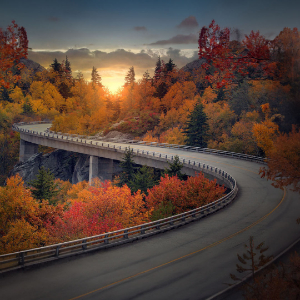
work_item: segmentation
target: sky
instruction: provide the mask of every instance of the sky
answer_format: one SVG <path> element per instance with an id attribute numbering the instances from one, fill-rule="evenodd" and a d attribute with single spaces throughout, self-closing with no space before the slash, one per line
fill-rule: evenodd
<path id="1" fill-rule="evenodd" d="M 124 83 L 124 78 L 130 67 L 134 66 L 137 80 L 147 71 L 152 75 L 159 54 L 165 62 L 171 58 L 179 68 L 198 58 L 197 54 L 198 48 L 197 42 L 200 29 L 204 26 L 208 26 L 213 19 L 222 27 L 228 27 L 239 30 L 242 35 L 259 30 L 266 38 L 273 39 L 285 27 L 300 29 L 300 0 L 254 0 L 250 1 L 232 0 L 151 0 L 112 0 L 108 1 L 98 0 L 39 0 L 16 0 L 12 1 L 0 0 L 2 2 L 0 12 L 0 28 L 5 28 L 14 20 L 26 29 L 31 50 L 28 58 L 33 60 L 48 68 L 56 57 L 60 63 L 67 56 L 70 62 L 74 75 L 80 70 L 86 79 L 90 80 L 92 67 L 96 67 L 102 78 L 102 83 L 112 92 L 116 92 Z"/>

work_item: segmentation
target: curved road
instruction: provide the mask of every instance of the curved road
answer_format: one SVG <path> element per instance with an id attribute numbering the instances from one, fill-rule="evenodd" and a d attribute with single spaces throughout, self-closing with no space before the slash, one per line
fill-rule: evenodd
<path id="1" fill-rule="evenodd" d="M 270 247 L 269 254 L 276 256 L 299 237 L 299 227 L 296 223 L 300 210 L 299 196 L 289 191 L 284 192 L 271 186 L 271 182 L 260 178 L 258 172 L 261 165 L 246 161 L 230 158 L 166 148 L 155 148 L 156 152 L 178 155 L 182 158 L 191 159 L 221 168 L 226 171 L 236 179 L 239 189 L 238 196 L 230 206 L 206 218 L 171 231 L 132 243 L 69 259 L 62 260 L 46 266 L 10 273 L 0 278 L 0 299 L 83 299 L 150 299 L 206 299 L 226 288 L 225 283 L 232 283 L 228 274 L 236 273 L 234 264 L 238 263 L 236 253 L 244 253 L 244 246 L 250 235 L 254 236 L 254 240 L 257 244 L 263 241 Z M 154 150 L 154 148 L 140 145 L 129 145 L 133 148 Z M 43 126 L 34 125 L 44 131 Z"/>

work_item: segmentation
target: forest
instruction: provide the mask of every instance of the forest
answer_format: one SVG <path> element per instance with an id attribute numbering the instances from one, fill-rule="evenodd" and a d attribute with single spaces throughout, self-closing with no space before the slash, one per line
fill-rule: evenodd
<path id="1" fill-rule="evenodd" d="M 114 95 L 101 83 L 101 76 L 95 66 L 91 66 L 91 79 L 87 82 L 80 73 L 73 77 L 72 63 L 67 57 L 61 63 L 55 58 L 49 68 L 36 72 L 26 66 L 25 61 L 28 55 L 28 42 L 26 30 L 13 22 L 4 30 L 0 30 L 0 195 L 0 254 L 7 253 L 110 231 L 138 224 L 185 211 L 213 201 L 225 193 L 225 189 L 208 180 L 201 174 L 185 179 L 180 172 L 180 164 L 176 172 L 165 171 L 156 178 L 154 171 L 146 167 L 138 168 L 131 161 L 130 154 L 125 155 L 122 174 L 112 182 L 96 182 L 90 187 L 86 181 L 75 185 L 56 179 L 46 170 L 41 169 L 36 181 L 27 187 L 20 176 L 7 177 L 18 160 L 19 150 L 19 135 L 11 129 L 13 123 L 23 121 L 50 120 L 53 131 L 86 135 L 105 135 L 112 130 L 131 134 L 134 139 L 175 144 L 183 144 L 232 151 L 265 157 L 270 159 L 267 167 L 261 169 L 261 176 L 273 180 L 274 185 L 281 188 L 292 184 L 295 191 L 300 191 L 299 177 L 300 153 L 300 35 L 297 28 L 285 28 L 272 40 L 268 40 L 258 32 L 252 32 L 240 41 L 232 39 L 230 28 L 220 28 L 213 20 L 208 27 L 204 26 L 199 33 L 199 58 L 202 66 L 188 71 L 178 68 L 172 58 L 165 62 L 158 56 L 152 77 L 147 69 L 141 79 L 136 81 L 134 67 L 130 67 L 124 79 L 124 85 Z M 48 185 L 45 193 L 37 194 Z M 146 182 L 153 182 L 150 186 L 142 186 Z M 52 149 L 39 149 L 44 152 Z"/>

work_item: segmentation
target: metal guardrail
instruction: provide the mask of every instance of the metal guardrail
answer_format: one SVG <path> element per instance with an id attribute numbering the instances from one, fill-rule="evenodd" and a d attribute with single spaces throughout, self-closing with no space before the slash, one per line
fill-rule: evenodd
<path id="1" fill-rule="evenodd" d="M 47 260 L 54 260 L 60 257 L 68 256 L 74 254 L 84 253 L 98 249 L 105 248 L 143 238 L 178 227 L 204 217 L 215 212 L 228 205 L 236 197 L 238 190 L 236 180 L 226 172 L 218 168 L 214 167 L 194 161 L 181 159 L 185 167 L 193 168 L 194 170 L 201 171 L 223 180 L 231 187 L 231 191 L 226 195 L 219 199 L 213 202 L 198 208 L 166 218 L 115 231 L 53 245 L 0 255 L 0 270 L 8 270 Z M 13 129 L 21 132 L 25 132 L 33 135 L 44 136 L 48 138 L 72 140 L 75 143 L 84 143 L 89 146 L 112 148 L 116 151 L 126 152 L 127 147 L 113 147 L 106 143 L 99 144 L 93 140 L 86 144 L 87 140 L 69 135 L 50 133 L 43 133 L 20 128 L 16 125 L 27 125 L 23 123 L 13 125 Z M 137 149 L 130 149 L 137 155 L 155 158 L 160 160 L 169 161 L 173 161 L 173 156 Z M 41 122 L 35 124 L 40 124 Z"/>
<path id="2" fill-rule="evenodd" d="M 221 150 L 189 146 L 183 145 L 163 143 L 143 141 L 126 139 L 109 138 L 92 136 L 88 136 L 72 134 L 63 134 L 60 132 L 48 131 L 48 137 L 52 136 L 57 135 L 68 137 L 76 137 L 81 140 L 87 139 L 88 140 L 93 140 L 106 142 L 117 143 L 122 143 L 142 145 L 164 148 L 170 148 L 182 150 L 187 151 L 196 152 L 215 155 L 231 157 L 244 160 L 253 161 L 264 164 L 266 165 L 267 159 L 262 157 L 251 155 Z M 24 122 L 13 124 L 13 128 L 18 131 L 20 131 L 19 126 L 32 124 L 51 123 L 44 121 L 35 122 L 27 123 Z M 29 133 L 33 131 L 27 130 L 23 131 Z"/>

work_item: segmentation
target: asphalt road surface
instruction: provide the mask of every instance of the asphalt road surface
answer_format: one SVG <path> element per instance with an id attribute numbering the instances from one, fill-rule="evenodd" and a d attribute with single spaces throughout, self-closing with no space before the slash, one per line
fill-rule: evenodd
<path id="1" fill-rule="evenodd" d="M 268 254 L 276 255 L 299 238 L 300 228 L 296 223 L 300 210 L 299 195 L 288 191 L 284 192 L 271 186 L 271 182 L 260 178 L 259 172 L 260 164 L 230 158 L 166 148 L 156 148 L 138 145 L 132 145 L 132 147 L 174 155 L 178 155 L 182 158 L 190 159 L 205 163 L 225 170 L 236 179 L 239 189 L 238 196 L 230 206 L 208 217 L 173 230 L 138 241 L 91 254 L 58 261 L 49 265 L 13 272 L 0 277 L 0 300 L 31 299 L 84 299 L 139 299 L 143 300 L 164 299 L 206 299 L 226 288 L 226 283 L 233 283 L 228 274 L 233 273 L 237 274 L 235 265 L 238 261 L 236 254 L 245 252 L 244 245 L 249 240 L 249 236 L 254 236 L 254 242 L 258 244 L 263 241 L 270 247 Z M 44 130 L 46 125 L 35 125 L 35 129 Z"/>

